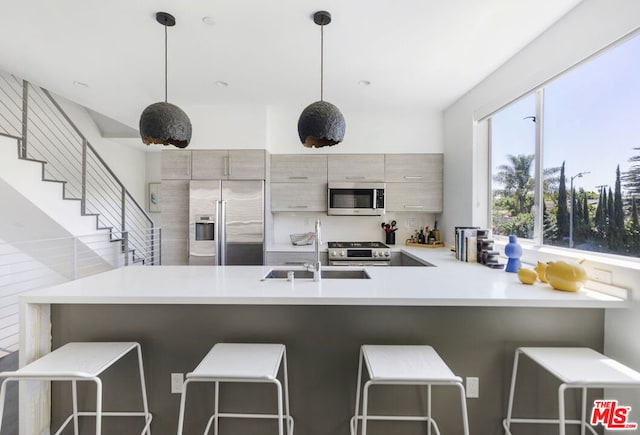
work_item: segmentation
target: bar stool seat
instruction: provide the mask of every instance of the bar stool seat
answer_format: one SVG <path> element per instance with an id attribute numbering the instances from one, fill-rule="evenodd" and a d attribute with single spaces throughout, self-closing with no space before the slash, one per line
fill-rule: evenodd
<path id="1" fill-rule="evenodd" d="M 596 431 L 587 423 L 586 408 L 587 392 L 588 388 L 640 388 L 640 373 L 604 355 L 589 348 L 579 347 L 521 347 L 516 350 L 514 360 L 507 413 L 507 417 L 503 421 L 503 426 L 507 434 L 511 434 L 511 423 L 554 424 L 559 424 L 559 435 L 565 435 L 565 424 L 580 424 L 582 435 L 587 428 L 595 435 Z M 512 418 L 512 413 L 519 360 L 521 353 L 525 355 L 535 362 L 561 381 L 558 391 L 559 407 L 559 419 Z M 582 414 L 580 420 L 570 419 L 565 419 L 565 405 L 564 392 L 570 388 L 582 388 Z"/>
<path id="2" fill-rule="evenodd" d="M 179 418 L 178 435 L 183 433 L 187 388 L 190 383 L 197 382 L 211 382 L 215 383 L 214 410 L 207 423 L 204 433 L 207 434 L 214 424 L 214 434 L 218 433 L 219 418 L 249 418 L 278 419 L 278 435 L 283 435 L 283 420 L 287 420 L 287 435 L 293 435 L 294 420 L 290 415 L 289 403 L 286 349 L 283 344 L 259 343 L 216 343 L 199 364 L 193 372 L 187 374 L 182 391 Z M 223 413 L 219 413 L 219 385 L 222 382 L 272 383 L 276 386 L 278 414 L 271 414 Z M 277 377 L 281 364 L 283 369 L 284 395 L 284 414 L 283 411 L 283 387 Z"/>
<path id="3" fill-rule="evenodd" d="M 61 433 L 66 426 L 73 420 L 74 424 L 74 433 L 78 435 L 78 417 L 91 416 L 96 417 L 96 434 L 101 435 L 102 416 L 117 417 L 126 417 L 139 416 L 145 418 L 145 425 L 140 433 L 150 435 L 150 427 L 152 416 L 148 408 L 146 389 L 140 344 L 133 342 L 75 342 L 66 344 L 59 348 L 28 364 L 16 371 L 4 372 L 0 373 L 0 377 L 6 377 L 0 389 L 0 427 L 1 427 L 7 383 L 13 381 L 72 381 L 72 389 L 73 411 L 56 433 Z M 107 412 L 102 410 L 102 382 L 99 375 L 127 354 L 135 350 L 137 354 L 143 407 L 143 412 Z M 96 411 L 78 411 L 77 394 L 77 381 L 93 381 L 96 385 Z"/>
<path id="4" fill-rule="evenodd" d="M 426 421 L 428 425 L 428 433 L 431 434 L 431 426 L 440 435 L 439 429 L 435 421 L 431 416 L 431 385 L 446 385 L 458 387 L 460 394 L 464 435 L 469 434 L 465 392 L 461 378 L 455 375 L 431 346 L 421 345 L 362 345 L 360 353 L 356 394 L 355 413 L 351 420 L 351 434 L 356 435 L 358 431 L 358 421 L 362 420 L 362 435 L 366 435 L 368 420 Z M 396 416 L 368 415 L 368 402 L 369 388 L 373 385 L 427 385 L 427 416 Z M 362 387 L 362 372 L 363 360 L 370 379 Z M 362 412 L 360 415 L 360 397 L 362 393 Z"/>

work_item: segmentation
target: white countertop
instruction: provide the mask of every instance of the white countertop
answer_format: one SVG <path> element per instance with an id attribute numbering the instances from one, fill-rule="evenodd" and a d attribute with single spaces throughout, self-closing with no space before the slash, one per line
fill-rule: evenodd
<path id="1" fill-rule="evenodd" d="M 282 279 L 260 280 L 272 269 L 294 270 L 284 266 L 183 266 L 125 267 L 25 294 L 20 298 L 24 303 L 45 304 L 213 304 L 320 305 L 457 306 L 622 308 L 629 305 L 626 300 L 585 289 L 575 293 L 554 290 L 546 284 L 524 285 L 519 282 L 516 274 L 491 269 L 482 265 L 458 262 L 446 248 L 434 249 L 402 247 L 403 251 L 428 261 L 437 267 L 364 267 L 372 279 L 350 279 L 346 280 L 324 279 L 320 282 L 296 278 L 293 283 Z M 346 269 L 339 266 L 324 269 Z"/>

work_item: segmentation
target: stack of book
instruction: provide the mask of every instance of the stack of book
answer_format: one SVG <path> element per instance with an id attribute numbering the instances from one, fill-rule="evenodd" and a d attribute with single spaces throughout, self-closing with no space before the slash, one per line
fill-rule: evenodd
<path id="1" fill-rule="evenodd" d="M 466 262 L 475 262 L 480 263 L 492 268 L 503 268 L 505 264 L 501 264 L 498 259 L 499 252 L 493 250 L 493 241 L 490 237 L 490 231 L 487 229 L 482 229 L 478 227 L 455 227 L 455 247 L 456 259 Z"/>

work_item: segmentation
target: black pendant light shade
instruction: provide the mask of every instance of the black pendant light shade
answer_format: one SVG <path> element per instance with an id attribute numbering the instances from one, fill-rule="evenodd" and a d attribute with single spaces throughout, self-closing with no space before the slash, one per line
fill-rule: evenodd
<path id="1" fill-rule="evenodd" d="M 176 105 L 166 102 L 158 102 L 148 106 L 142 113 L 140 118 L 139 127 L 143 143 L 148 144 L 154 144 L 173 145 L 179 148 L 185 148 L 189 144 L 192 133 L 192 126 L 190 120 L 185 112 Z"/>
<path id="2" fill-rule="evenodd" d="M 300 140 L 305 147 L 318 147 L 332 146 L 341 142 L 344 137 L 346 127 L 344 117 L 338 108 L 334 105 L 323 100 L 324 57 L 323 32 L 323 27 L 331 22 L 331 14 L 326 11 L 318 11 L 313 16 L 314 22 L 321 27 L 321 76 L 320 101 L 316 101 L 305 108 L 299 117 L 298 126 L 298 132 Z"/>
<path id="3" fill-rule="evenodd" d="M 317 147 L 332 146 L 339 143 L 343 140 L 345 133 L 345 121 L 343 116 L 339 109 L 334 105 L 325 101 L 316 101 L 305 108 L 299 117 L 298 126 L 298 131 L 301 142 L 306 147 Z"/>
<path id="4" fill-rule="evenodd" d="M 192 132 L 192 126 L 190 120 L 185 112 L 177 106 L 167 102 L 167 26 L 175 26 L 175 19 L 172 15 L 165 12 L 157 12 L 156 19 L 165 29 L 165 101 L 152 104 L 143 111 L 140 118 L 139 125 L 140 134 L 143 142 L 148 145 L 152 144 L 173 145 L 179 148 L 185 148 L 190 143 Z"/>

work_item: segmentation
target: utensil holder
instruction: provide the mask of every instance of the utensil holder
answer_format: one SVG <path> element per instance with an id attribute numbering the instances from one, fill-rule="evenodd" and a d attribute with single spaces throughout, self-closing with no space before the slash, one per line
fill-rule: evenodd
<path id="1" fill-rule="evenodd" d="M 386 232 L 385 235 L 385 243 L 389 245 L 394 245 L 395 243 L 395 231 L 391 231 L 393 232 Z"/>

